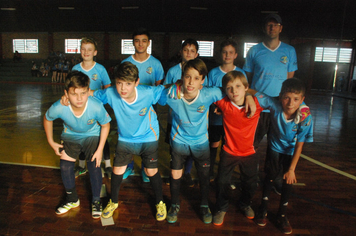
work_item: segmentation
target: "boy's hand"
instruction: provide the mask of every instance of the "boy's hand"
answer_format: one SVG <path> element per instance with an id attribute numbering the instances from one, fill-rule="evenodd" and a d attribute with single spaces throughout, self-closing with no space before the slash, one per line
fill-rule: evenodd
<path id="1" fill-rule="evenodd" d="M 70 103 L 68 98 L 64 95 L 61 97 L 60 103 L 64 106 L 68 106 Z"/>
<path id="2" fill-rule="evenodd" d="M 217 107 L 214 109 L 214 113 L 218 115 L 222 115 L 222 114 L 221 110 Z"/>
<path id="3" fill-rule="evenodd" d="M 96 167 L 100 167 L 101 162 L 103 153 L 103 150 L 102 150 L 98 152 L 98 150 L 97 150 L 92 157 L 91 161 L 93 162 L 95 159 L 96 163 Z"/>
<path id="4" fill-rule="evenodd" d="M 171 98 L 176 100 L 177 99 L 181 99 L 183 97 L 183 93 L 181 89 L 182 89 L 182 81 L 180 80 L 178 80 L 175 84 L 171 85 L 168 92 L 168 96 Z"/>
<path id="5" fill-rule="evenodd" d="M 255 100 L 254 102 L 253 96 L 249 95 L 247 95 L 245 99 L 245 112 L 247 113 L 247 117 L 249 118 L 253 117 L 254 113 L 255 115 L 256 109 L 257 111 Z"/>
<path id="6" fill-rule="evenodd" d="M 295 172 L 292 170 L 290 170 L 284 174 L 283 179 L 285 179 L 287 184 L 290 184 L 297 183 L 296 176 L 295 177 Z"/>
<path id="7" fill-rule="evenodd" d="M 50 145 L 54 151 L 56 155 L 61 156 L 60 149 L 64 148 L 63 147 L 63 145 L 55 142 L 54 142 L 51 144 Z"/>

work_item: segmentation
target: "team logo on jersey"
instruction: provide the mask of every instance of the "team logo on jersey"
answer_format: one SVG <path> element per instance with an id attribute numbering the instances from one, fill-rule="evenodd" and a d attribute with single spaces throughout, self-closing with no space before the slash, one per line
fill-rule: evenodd
<path id="1" fill-rule="evenodd" d="M 92 125 L 95 121 L 95 119 L 91 119 L 87 121 L 87 125 Z"/>
<path id="2" fill-rule="evenodd" d="M 146 107 L 142 109 L 141 109 L 139 113 L 140 116 L 142 116 L 146 115 L 147 111 L 147 107 Z"/>
<path id="3" fill-rule="evenodd" d="M 151 158 L 149 161 L 151 162 L 149 163 L 153 163 L 159 161 L 156 159 Z"/>
<path id="4" fill-rule="evenodd" d="M 204 113 L 206 109 L 204 105 L 201 106 L 200 105 L 197 109 L 197 112 L 202 113 Z"/>
<path id="5" fill-rule="evenodd" d="M 293 132 L 297 132 L 297 125 L 294 125 L 292 129 Z"/>
<path id="6" fill-rule="evenodd" d="M 148 67 L 146 70 L 146 73 L 151 74 L 152 74 L 153 68 L 152 67 Z"/>
<path id="7" fill-rule="evenodd" d="M 288 60 L 287 56 L 283 56 L 280 58 L 280 62 L 284 64 L 287 64 Z"/>
<path id="8" fill-rule="evenodd" d="M 97 74 L 93 74 L 92 76 L 92 80 L 96 81 L 98 79 L 98 75 Z"/>

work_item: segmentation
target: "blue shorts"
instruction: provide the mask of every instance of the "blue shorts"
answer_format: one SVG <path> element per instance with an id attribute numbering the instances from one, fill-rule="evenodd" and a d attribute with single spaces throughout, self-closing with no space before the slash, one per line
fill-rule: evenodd
<path id="1" fill-rule="evenodd" d="M 79 143 L 75 142 L 68 141 L 62 140 L 63 148 L 67 155 L 72 158 L 76 159 L 78 158 L 80 153 L 84 153 L 86 161 L 90 161 L 98 146 L 100 137 L 98 136 L 92 136 L 86 138 Z"/>
<path id="2" fill-rule="evenodd" d="M 196 167 L 198 170 L 198 166 L 204 168 L 208 168 L 209 170 L 210 164 L 210 154 L 209 141 L 206 141 L 206 142 L 202 144 L 192 145 L 183 144 L 172 141 L 171 144 L 172 152 L 171 157 L 172 155 L 171 168 L 174 170 L 179 170 L 183 169 L 184 164 L 187 158 L 191 156 L 195 162 Z"/>
<path id="3" fill-rule="evenodd" d="M 132 160 L 132 155 L 136 155 L 141 156 L 142 160 L 143 163 L 146 168 L 158 168 L 158 141 L 142 143 L 137 143 L 125 142 L 118 140 L 118 141 L 115 154 L 114 162 L 113 166 L 120 167 L 128 165 Z"/>

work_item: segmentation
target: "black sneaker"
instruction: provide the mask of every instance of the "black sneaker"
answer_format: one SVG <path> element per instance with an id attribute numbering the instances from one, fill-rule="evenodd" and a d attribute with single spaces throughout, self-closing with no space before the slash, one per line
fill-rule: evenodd
<path id="1" fill-rule="evenodd" d="M 77 166 L 79 167 L 76 167 L 74 171 L 75 171 L 75 178 L 79 177 L 79 176 L 84 174 L 88 171 L 84 166 L 84 168 Z"/>
<path id="2" fill-rule="evenodd" d="M 265 210 L 258 210 L 257 215 L 256 213 L 255 220 L 256 224 L 262 227 L 264 227 L 266 225 L 267 221 L 267 211 Z"/>
<path id="3" fill-rule="evenodd" d="M 193 181 L 190 173 L 186 173 L 183 175 L 183 179 L 184 183 L 190 187 L 194 187 L 194 181 Z"/>
<path id="4" fill-rule="evenodd" d="M 94 201 L 92 204 L 92 217 L 95 219 L 99 219 L 102 213 L 102 206 L 100 201 Z"/>
<path id="5" fill-rule="evenodd" d="M 202 217 L 204 223 L 209 224 L 212 222 L 212 215 L 210 210 L 208 206 L 201 206 L 200 209 L 200 213 Z"/>
<path id="6" fill-rule="evenodd" d="M 284 234 L 290 234 L 292 233 L 292 229 L 290 224 L 286 216 L 279 216 L 277 219 L 277 223 L 281 230 Z"/>

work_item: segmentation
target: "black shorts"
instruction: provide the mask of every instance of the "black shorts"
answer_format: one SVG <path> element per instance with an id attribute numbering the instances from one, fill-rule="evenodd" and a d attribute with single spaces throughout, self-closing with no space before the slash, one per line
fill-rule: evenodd
<path id="1" fill-rule="evenodd" d="M 132 155 L 136 155 L 141 156 L 144 167 L 149 168 L 158 168 L 158 141 L 143 143 L 134 143 L 124 142 L 119 140 L 117 144 L 114 161 L 114 166 L 116 167 L 120 167 L 128 165 L 132 160 Z"/>
<path id="2" fill-rule="evenodd" d="M 90 161 L 98 146 L 100 138 L 99 136 L 93 136 L 87 138 L 80 143 L 79 142 L 75 142 L 62 140 L 63 148 L 67 155 L 72 158 L 76 159 L 78 158 L 80 153 L 84 153 L 86 161 Z"/>
<path id="3" fill-rule="evenodd" d="M 290 166 L 292 158 L 292 155 L 290 155 L 279 153 L 273 150 L 269 147 L 267 147 L 267 152 L 265 164 L 265 168 L 266 178 L 273 181 L 278 177 L 280 173 L 285 173 L 289 171 Z"/>

